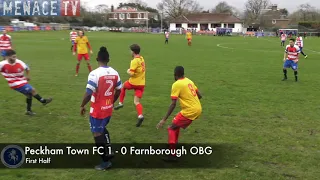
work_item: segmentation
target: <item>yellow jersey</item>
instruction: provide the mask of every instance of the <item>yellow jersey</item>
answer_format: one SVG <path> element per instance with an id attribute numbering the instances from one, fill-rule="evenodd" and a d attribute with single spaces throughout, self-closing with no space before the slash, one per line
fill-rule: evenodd
<path id="1" fill-rule="evenodd" d="M 129 83 L 133 85 L 142 86 L 146 85 L 145 84 L 145 62 L 143 57 L 141 56 L 137 56 L 139 57 L 135 57 L 132 61 L 131 59 L 130 68 L 130 74 L 132 75 L 129 79 Z"/>
<path id="2" fill-rule="evenodd" d="M 187 32 L 186 35 L 187 39 L 192 39 L 192 33 L 191 32 Z"/>
<path id="3" fill-rule="evenodd" d="M 83 37 L 78 36 L 75 40 L 77 51 L 78 54 L 87 54 L 88 52 L 88 46 L 90 49 L 90 46 L 88 38 L 85 36 L 81 36 Z"/>
<path id="4" fill-rule="evenodd" d="M 182 78 L 173 83 L 171 93 L 171 98 L 174 99 L 179 99 L 179 101 L 181 109 L 181 114 L 185 117 L 191 120 L 195 120 L 196 119 L 201 115 L 202 111 L 202 107 L 199 99 L 197 95 L 198 88 L 197 87 L 190 79 L 186 78 Z"/>

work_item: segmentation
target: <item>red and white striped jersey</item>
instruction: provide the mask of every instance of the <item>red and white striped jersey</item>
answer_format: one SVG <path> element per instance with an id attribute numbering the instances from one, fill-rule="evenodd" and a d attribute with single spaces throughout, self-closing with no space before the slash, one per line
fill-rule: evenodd
<path id="1" fill-rule="evenodd" d="M 8 82 L 10 88 L 14 89 L 19 88 L 23 86 L 28 83 L 28 82 L 25 76 L 24 75 L 24 71 L 26 70 L 30 70 L 28 66 L 22 61 L 17 59 L 15 63 L 14 64 L 10 64 L 7 60 L 4 60 L 0 62 L 0 71 L 1 73 Z"/>
<path id="2" fill-rule="evenodd" d="M 288 54 L 288 60 L 298 60 L 298 57 L 300 52 L 300 48 L 296 45 L 295 44 L 292 48 L 289 44 L 288 46 L 287 44 L 285 52 Z"/>
<path id="3" fill-rule="evenodd" d="M 78 35 L 77 32 L 73 31 L 71 31 L 70 34 L 70 40 L 73 41 L 75 40 Z"/>
<path id="4" fill-rule="evenodd" d="M 11 36 L 6 34 L 1 34 L 0 37 L 0 50 L 8 50 L 12 49 Z"/>
<path id="5" fill-rule="evenodd" d="M 97 119 L 103 119 L 108 117 L 112 115 L 113 110 L 113 106 L 114 96 L 115 89 L 121 89 L 122 85 L 118 72 L 112 68 L 107 66 L 105 67 L 100 67 L 96 69 L 89 74 L 87 86 L 86 87 L 88 92 L 92 93 L 91 99 L 90 116 Z"/>
<path id="6" fill-rule="evenodd" d="M 166 32 L 165 35 L 166 38 L 169 38 L 170 35 L 169 32 Z"/>
<path id="7" fill-rule="evenodd" d="M 284 41 L 287 39 L 287 35 L 286 34 L 282 34 L 281 36 L 281 40 Z"/>
<path id="8" fill-rule="evenodd" d="M 302 37 L 297 37 L 296 40 L 296 45 L 300 47 L 303 47 L 303 41 Z"/>

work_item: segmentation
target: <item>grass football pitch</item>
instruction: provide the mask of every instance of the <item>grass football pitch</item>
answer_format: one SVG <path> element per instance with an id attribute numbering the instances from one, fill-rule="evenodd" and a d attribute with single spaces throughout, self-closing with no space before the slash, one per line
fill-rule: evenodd
<path id="1" fill-rule="evenodd" d="M 94 68 L 98 67 L 95 57 L 100 46 L 107 46 L 111 56 L 110 65 L 118 71 L 123 81 L 128 78 L 126 74 L 131 58 L 128 46 L 135 42 L 141 46 L 147 69 L 145 94 L 142 101 L 145 113 L 145 120 L 142 128 L 135 128 L 136 114 L 133 104 L 133 91 L 127 93 L 124 109 L 114 114 L 108 127 L 113 143 L 167 143 L 167 129 L 156 130 L 156 125 L 165 114 L 170 103 L 170 94 L 171 86 L 174 81 L 173 70 L 176 65 L 183 65 L 187 77 L 194 81 L 203 94 L 202 104 L 203 108 L 203 115 L 187 129 L 181 132 L 180 143 L 212 143 L 214 151 L 218 151 L 209 168 L 187 169 L 114 169 L 104 172 L 86 169 L 0 169 L 0 179 L 64 180 L 68 179 L 95 180 L 105 179 L 114 180 L 172 180 L 214 179 L 221 180 L 241 179 L 246 180 L 306 179 L 313 180 L 320 178 L 320 109 L 319 102 L 320 92 L 319 83 L 320 51 L 318 38 L 305 38 L 305 52 L 309 55 L 308 59 L 301 58 L 299 64 L 299 82 L 294 82 L 293 71 L 288 71 L 289 81 L 281 82 L 284 47 L 280 47 L 280 39 L 271 37 L 259 38 L 194 36 L 192 47 L 188 47 L 184 36 L 172 35 L 168 46 L 164 44 L 164 37 L 160 35 L 93 32 L 87 34 L 95 53 L 91 62 Z M 79 108 L 86 85 L 88 73 L 86 64 L 82 62 L 79 76 L 75 77 L 76 58 L 70 53 L 69 32 L 23 32 L 11 34 L 19 58 L 27 63 L 31 69 L 31 85 L 35 87 L 42 96 L 55 98 L 51 105 L 44 107 L 34 100 L 33 110 L 38 114 L 33 117 L 25 117 L 25 96 L 9 89 L 6 81 L 1 77 L 0 84 L 1 97 L 0 104 L 0 142 L 7 143 L 94 143 L 88 124 L 88 118 L 79 116 Z M 175 112 L 179 110 L 178 105 Z"/>

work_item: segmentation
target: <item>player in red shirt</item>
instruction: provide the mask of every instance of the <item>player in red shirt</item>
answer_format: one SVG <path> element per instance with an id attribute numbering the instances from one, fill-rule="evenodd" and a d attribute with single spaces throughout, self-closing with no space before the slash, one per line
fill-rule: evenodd
<path id="1" fill-rule="evenodd" d="M 6 51 L 12 49 L 12 47 L 11 36 L 7 34 L 7 31 L 5 30 L 3 30 L 3 34 L 0 35 L 0 52 L 2 57 L 5 58 L 6 54 Z"/>
<path id="2" fill-rule="evenodd" d="M 295 45 L 295 40 L 290 38 L 289 45 L 287 45 L 284 53 L 284 57 L 283 61 L 284 61 L 283 67 L 283 71 L 284 75 L 283 81 L 287 80 L 287 68 L 292 68 L 294 72 L 295 80 L 297 83 L 298 79 L 298 67 L 299 55 L 301 52 L 299 46 Z"/>
<path id="3" fill-rule="evenodd" d="M 118 72 L 112 68 L 107 65 L 109 61 L 109 53 L 105 47 L 101 47 L 98 56 L 97 60 L 99 63 L 100 67 L 94 70 L 89 74 L 88 81 L 86 88 L 86 92 L 83 99 L 82 103 L 80 107 L 80 111 L 81 115 L 85 115 L 85 107 L 87 103 L 91 100 L 90 114 L 90 129 L 93 134 L 95 142 L 97 147 L 102 147 L 107 150 L 101 156 L 103 161 L 101 164 L 95 167 L 98 170 L 102 170 L 110 168 L 112 164 L 110 161 L 114 156 L 108 152 L 106 146 L 110 146 L 110 136 L 108 131 L 106 127 L 110 120 L 112 115 L 114 102 L 118 99 L 122 85 Z"/>
<path id="4" fill-rule="evenodd" d="M 8 81 L 9 87 L 23 94 L 28 98 L 26 99 L 27 105 L 27 110 L 26 115 L 32 115 L 36 114 L 31 111 L 32 102 L 32 96 L 44 105 L 48 104 L 52 101 L 52 97 L 47 99 L 41 97 L 36 91 L 28 82 L 29 80 L 30 82 L 29 73 L 30 69 L 29 68 L 24 62 L 18 59 L 17 60 L 16 52 L 13 50 L 7 50 L 6 53 L 6 60 L 1 61 L 0 64 L 0 71 L 3 76 Z M 26 76 L 23 74 L 26 73 Z"/>
<path id="5" fill-rule="evenodd" d="M 73 46 L 74 48 L 75 41 L 78 35 L 78 33 L 74 30 L 76 29 L 72 29 L 72 31 L 70 33 L 70 41 L 72 45 L 71 46 L 71 51 L 73 51 Z"/>

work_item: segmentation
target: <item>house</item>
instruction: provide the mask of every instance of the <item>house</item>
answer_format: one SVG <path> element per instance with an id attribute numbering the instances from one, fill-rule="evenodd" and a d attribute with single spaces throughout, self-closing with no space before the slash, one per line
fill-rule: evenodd
<path id="1" fill-rule="evenodd" d="M 278 9 L 278 5 L 274 4 L 273 5 L 266 9 L 264 9 L 262 10 L 259 23 L 261 28 L 275 28 L 273 27 L 280 28 L 288 28 L 290 24 L 291 20 L 291 19 L 286 18 L 286 16 L 283 12 L 283 9 Z"/>
<path id="2" fill-rule="evenodd" d="M 151 13 L 147 11 L 140 10 L 136 8 L 127 6 L 121 7 L 117 9 L 114 9 L 112 5 L 111 10 L 111 11 L 108 15 L 108 19 L 113 20 L 118 22 L 127 23 L 146 24 L 147 24 L 147 21 L 152 18 L 156 20 L 158 20 L 158 14 L 154 13 Z"/>
<path id="3" fill-rule="evenodd" d="M 238 18 L 232 15 L 223 13 L 196 13 L 194 14 L 190 14 L 184 15 L 174 19 L 170 20 L 170 31 L 173 31 L 181 28 L 188 29 L 196 29 L 197 31 L 206 30 L 211 30 L 216 31 L 216 28 L 231 28 L 233 32 L 242 32 L 243 30 L 243 22 Z"/>

